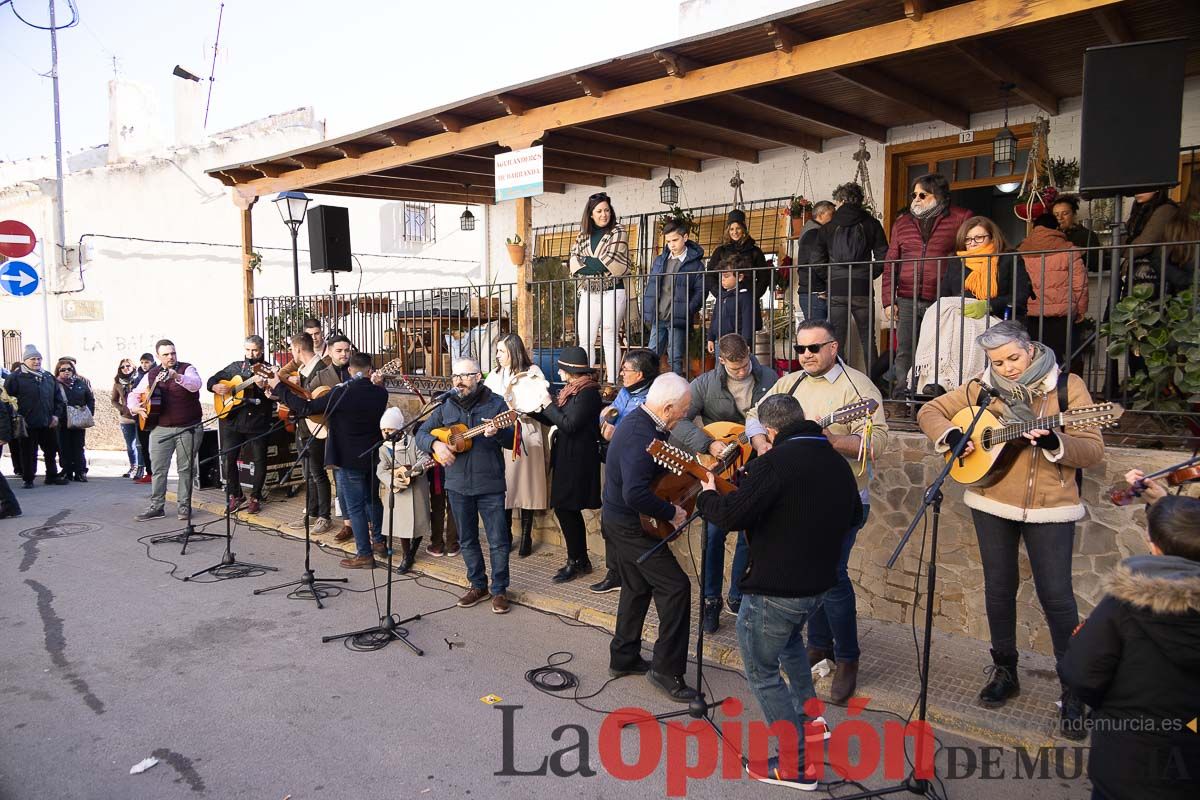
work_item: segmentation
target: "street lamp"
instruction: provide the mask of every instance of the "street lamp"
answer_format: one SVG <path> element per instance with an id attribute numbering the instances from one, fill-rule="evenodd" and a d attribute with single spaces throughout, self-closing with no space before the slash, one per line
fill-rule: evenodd
<path id="1" fill-rule="evenodd" d="M 307 207 L 310 202 L 310 198 L 301 192 L 287 191 L 278 195 L 274 201 L 282 219 L 289 229 L 291 234 L 292 240 L 294 276 L 294 294 L 297 299 L 300 295 L 299 280 L 298 249 L 297 239 L 299 226 L 303 223 Z"/>
<path id="2" fill-rule="evenodd" d="M 674 149 L 674 145 L 668 145 L 667 149 L 668 153 L 668 174 L 660 186 L 660 201 L 665 205 L 673 207 L 678 203 L 679 197 L 679 185 L 671 178 L 671 154 Z"/>
<path id="3" fill-rule="evenodd" d="M 1015 165 L 1018 141 L 1016 137 L 1008 127 L 1008 103 L 1009 91 L 1013 88 L 1013 84 L 1006 83 L 1000 87 L 1004 92 L 1004 123 L 1001 131 L 997 133 L 993 141 L 993 164 L 1008 164 Z"/>
<path id="4" fill-rule="evenodd" d="M 465 204 L 463 213 L 460 216 L 460 230 L 465 231 L 473 231 L 475 228 L 475 216 L 469 211 L 469 202 Z M 464 184 L 465 188 L 465 198 L 469 201 L 470 184 Z"/>

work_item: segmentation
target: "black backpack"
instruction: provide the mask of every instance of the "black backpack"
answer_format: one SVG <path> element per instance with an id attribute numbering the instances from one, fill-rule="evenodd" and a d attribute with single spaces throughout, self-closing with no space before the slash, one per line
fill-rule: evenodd
<path id="1" fill-rule="evenodd" d="M 868 252 L 869 248 L 862 222 L 847 227 L 837 226 L 830 237 L 829 253 L 830 263 L 849 263 L 858 261 L 869 260 L 869 256 L 864 257 L 864 253 Z"/>
<path id="2" fill-rule="evenodd" d="M 1064 369 L 1059 372 L 1057 383 L 1057 398 L 1060 412 L 1068 409 L 1068 391 L 1067 384 L 1070 373 Z M 1082 502 L 1083 486 L 1083 469 L 1075 469 L 1075 480 Z"/>

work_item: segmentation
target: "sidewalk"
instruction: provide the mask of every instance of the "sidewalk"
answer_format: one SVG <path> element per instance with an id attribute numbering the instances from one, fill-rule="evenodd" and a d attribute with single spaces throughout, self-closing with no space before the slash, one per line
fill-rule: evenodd
<path id="1" fill-rule="evenodd" d="M 1059 688 L 1052 657 L 1030 653 L 1023 654 L 1020 668 L 1021 696 L 1002 709 L 989 711 L 975 705 L 975 696 L 986 679 L 983 670 L 990 662 L 986 643 L 968 637 L 935 631 L 933 637 L 928 718 L 935 728 L 1002 745 L 1035 748 L 1057 744 L 1076 745 L 1054 736 Z M 603 575 L 601 571 L 561 586 L 551 582 L 551 576 L 566 562 L 564 549 L 540 540 L 531 555 L 523 560 L 513 555 L 510 564 L 511 585 L 509 596 L 512 601 L 613 630 L 618 596 L 616 592 L 600 595 L 589 592 L 586 586 Z M 916 702 L 919 686 L 914 634 L 910 625 L 859 618 L 861 656 L 857 696 L 870 698 L 870 705 L 908 717 Z M 287 538 L 303 539 L 285 525 L 303 515 L 303 494 L 291 499 L 276 491 L 258 515 L 238 514 L 239 518 L 280 531 Z M 711 661 L 740 671 L 742 667 L 732 616 L 724 612 L 718 633 L 705 637 L 705 657 Z M 435 579 L 464 587 L 468 585 L 462 558 L 432 558 L 423 551 L 417 558 L 415 570 Z M 196 508 L 223 515 L 224 492 L 218 489 L 197 490 L 192 500 Z M 313 536 L 314 544 L 332 551 L 353 550 L 333 541 L 332 533 Z M 647 621 L 646 642 L 654 642 L 657 617 L 652 606 Z M 831 677 L 817 681 L 818 695 L 828 699 Z M 698 615 L 698 593 L 693 592 L 693 627 Z M 923 631 L 918 627 L 915 640 L 920 641 Z M 249 535 L 245 525 L 237 535 Z M 297 548 L 297 566 L 302 556 Z"/>

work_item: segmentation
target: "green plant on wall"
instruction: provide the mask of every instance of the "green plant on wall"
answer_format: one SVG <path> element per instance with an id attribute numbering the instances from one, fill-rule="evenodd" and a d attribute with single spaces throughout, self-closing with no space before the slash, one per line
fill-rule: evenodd
<path id="1" fill-rule="evenodd" d="M 568 281 L 569 271 L 566 260 L 556 256 L 543 256 L 532 259 L 536 315 L 534 331 L 538 346 L 551 347 L 562 346 L 567 337 L 567 331 L 574 331 L 573 319 L 574 313 L 574 286 Z"/>
<path id="2" fill-rule="evenodd" d="M 1108 355 L 1117 358 L 1133 353 L 1145 359 L 1145 368 L 1129 376 L 1127 388 L 1135 400 L 1133 408 L 1166 411 L 1185 411 L 1190 405 L 1200 404 L 1200 315 L 1196 314 L 1192 290 L 1188 290 L 1170 297 L 1165 302 L 1154 300 L 1154 286 L 1150 284 L 1136 284 L 1129 296 L 1116 303 L 1109 322 L 1101 326 L 1101 333 L 1109 338 Z"/>
<path id="3" fill-rule="evenodd" d="M 314 312 L 310 307 L 285 305 L 276 309 L 275 313 L 269 314 L 265 321 L 265 337 L 269 353 L 287 351 L 289 337 L 297 331 L 301 330 L 302 324 L 306 318 L 316 316 Z"/>

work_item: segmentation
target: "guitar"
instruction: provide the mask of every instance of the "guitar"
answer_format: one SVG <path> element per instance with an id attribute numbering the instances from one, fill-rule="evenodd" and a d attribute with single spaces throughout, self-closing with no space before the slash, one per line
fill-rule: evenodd
<path id="1" fill-rule="evenodd" d="M 719 458 L 703 453 L 698 454 L 698 458 L 703 465 L 719 474 L 729 470 L 731 466 L 744 464 L 754 451 L 745 432 L 745 426 L 737 423 L 718 421 L 705 426 L 703 430 L 716 441 L 722 442 L 726 447 Z M 871 398 L 866 398 L 843 406 L 818 420 L 817 424 L 824 430 L 834 424 L 844 424 L 873 415 L 878 407 L 878 402 Z M 723 466 L 720 470 L 716 469 L 718 462 Z"/>
<path id="2" fill-rule="evenodd" d="M 473 445 L 472 439 L 483 434 L 489 423 L 485 423 L 470 428 L 460 423 L 445 427 L 435 428 L 431 432 L 435 439 L 446 444 L 458 453 L 463 453 L 469 451 Z M 512 408 L 496 416 L 490 420 L 491 424 L 498 429 L 512 426 L 517 420 L 517 411 Z M 438 458 L 438 463 L 442 463 Z"/>
<path id="3" fill-rule="evenodd" d="M 335 388 L 325 385 L 318 386 L 308 390 L 300 386 L 298 380 L 283 379 L 290 390 L 307 401 L 311 401 L 329 394 Z M 305 419 L 308 424 L 310 434 L 319 439 L 326 439 L 328 435 L 325 413 L 308 415 Z M 390 361 L 374 371 L 382 375 L 399 374 L 403 364 L 403 360 L 398 358 Z M 277 369 L 263 364 L 255 365 L 255 374 L 265 374 L 269 377 L 276 375 Z M 284 412 L 280 410 L 280 418 L 284 418 Z"/>
<path id="4" fill-rule="evenodd" d="M 396 478 L 395 491 L 398 492 L 409 486 L 414 478 L 418 477 L 431 469 L 438 463 L 432 455 L 423 455 L 412 465 L 397 465 L 393 470 Z"/>
<path id="5" fill-rule="evenodd" d="M 694 509 L 696 498 L 702 490 L 699 481 L 708 477 L 708 469 L 691 454 L 681 448 L 656 439 L 647 448 L 647 452 L 656 463 L 668 470 L 653 481 L 652 489 L 656 495 L 682 508 L 690 515 Z M 640 515 L 642 531 L 655 538 L 665 538 L 675 529 L 671 522 Z M 736 488 L 730 481 L 716 473 L 715 478 L 717 489 L 721 494 L 727 494 Z"/>
<path id="6" fill-rule="evenodd" d="M 230 379 L 218 381 L 216 385 L 229 387 L 230 392 L 225 395 L 214 393 L 214 409 L 216 416 L 220 419 L 225 419 L 236 409 L 244 405 L 245 397 L 245 390 L 253 386 L 262 386 L 270 376 L 259 373 L 256 368 L 263 365 L 254 365 L 255 373 L 250 379 L 243 379 L 239 374 Z"/>
<path id="7" fill-rule="evenodd" d="M 139 430 L 149 431 L 157 427 L 161 413 L 162 395 L 162 390 L 159 384 L 165 380 L 168 373 L 167 369 L 160 369 L 160 371 L 150 383 L 141 401 L 141 407 L 144 413 L 138 415 Z"/>
<path id="8" fill-rule="evenodd" d="M 1033 430 L 1104 428 L 1114 426 L 1125 411 L 1119 404 L 1103 403 L 1081 408 L 1072 409 L 1028 422 L 1005 424 L 989 411 L 985 410 L 971 437 L 974 448 L 970 454 L 958 460 L 951 468 L 950 475 L 961 484 L 987 486 L 993 484 L 1004 475 L 1020 448 L 1015 446 L 1005 447 L 1010 442 L 1018 444 L 1025 441 L 1021 435 Z M 975 405 L 960 410 L 951 421 L 951 425 L 965 431 L 979 408 Z"/>

